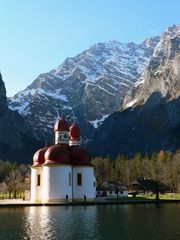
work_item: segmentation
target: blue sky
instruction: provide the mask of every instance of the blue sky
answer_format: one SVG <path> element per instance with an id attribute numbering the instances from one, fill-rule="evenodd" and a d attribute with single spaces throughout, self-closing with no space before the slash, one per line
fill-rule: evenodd
<path id="1" fill-rule="evenodd" d="M 180 24 L 180 0 L 81 0 L 15 0 L 0 0 L 0 28 L 1 32 L 0 43 L 0 67 L 7 90 L 7 95 L 11 96 L 28 86 L 40 73 L 49 71 L 57 67 L 67 57 L 72 57 L 96 43 L 112 40 L 117 40 L 121 42 L 129 42 L 133 41 L 139 43 L 148 37 L 161 34 L 169 26 L 173 24 Z"/>

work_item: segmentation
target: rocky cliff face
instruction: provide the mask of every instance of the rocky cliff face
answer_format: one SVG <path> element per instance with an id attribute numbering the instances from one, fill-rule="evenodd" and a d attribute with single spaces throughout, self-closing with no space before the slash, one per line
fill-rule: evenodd
<path id="1" fill-rule="evenodd" d="M 126 109 L 121 112 L 116 112 L 107 118 L 97 131 L 93 140 L 88 146 L 92 153 L 95 155 L 115 157 L 119 154 L 125 154 L 132 157 L 135 153 L 140 152 L 144 155 L 148 153 L 149 154 L 155 151 L 165 150 L 170 151 L 174 151 L 180 147 L 180 98 L 172 101 L 167 102 L 159 93 L 153 93 L 144 105 Z"/>
<path id="2" fill-rule="evenodd" d="M 83 139 L 91 139 L 95 130 L 106 117 L 122 105 L 125 96 L 127 92 L 134 84 L 149 61 L 158 42 L 160 38 L 156 37 L 145 40 L 142 44 L 128 43 L 130 44 L 123 44 L 116 41 L 112 41 L 107 43 L 100 43 L 93 46 L 75 57 L 66 59 L 57 69 L 41 75 L 29 86 L 24 91 L 20 92 L 10 99 L 9 106 L 12 110 L 17 110 L 33 129 L 33 133 L 35 137 L 41 139 L 45 138 L 52 139 L 53 137 L 52 127 L 61 114 L 63 112 L 71 123 L 75 117 L 82 129 Z"/>
<path id="3" fill-rule="evenodd" d="M 95 154 L 99 154 L 115 156 L 119 153 L 123 153 L 131 155 L 137 152 L 150 153 L 163 149 L 173 151 L 180 147 L 180 26 L 172 26 L 162 34 L 159 43 L 156 47 L 149 63 L 142 74 L 140 78 L 131 92 L 126 98 L 124 104 L 124 109 L 122 109 L 113 114 L 108 118 L 105 121 L 97 132 L 93 141 L 90 145 L 90 147 Z"/>
<path id="4" fill-rule="evenodd" d="M 0 105 L 0 116 L 4 114 L 6 112 L 7 108 L 7 103 L 6 92 L 4 82 L 3 83 L 1 72 L 0 75 L 0 100 L 1 98 Z"/>
<path id="5" fill-rule="evenodd" d="M 173 26 L 168 28 L 162 35 L 158 44 L 156 47 L 148 65 L 138 81 L 135 85 L 130 93 L 126 98 L 124 102 L 124 107 L 126 108 L 130 106 L 136 106 L 142 104 L 144 104 L 153 92 L 157 91 L 161 93 L 162 97 L 164 97 L 168 100 L 177 99 L 180 95 L 180 26 L 173 25 Z"/>
<path id="6" fill-rule="evenodd" d="M 0 159 L 27 163 L 31 163 L 33 153 L 38 145 L 38 142 L 34 139 L 32 138 L 30 129 L 26 126 L 22 117 L 16 112 L 14 112 L 8 109 L 6 96 L 6 92 L 3 80 L 2 81 L 2 77 L 0 74 Z"/>

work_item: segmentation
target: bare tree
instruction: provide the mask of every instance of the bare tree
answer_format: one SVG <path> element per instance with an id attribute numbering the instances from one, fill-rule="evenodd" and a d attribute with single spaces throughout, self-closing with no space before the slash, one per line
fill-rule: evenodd
<path id="1" fill-rule="evenodd" d="M 16 199 L 17 195 L 17 191 L 18 192 L 20 188 L 22 183 L 23 177 L 19 169 L 15 169 L 14 171 L 13 169 L 5 179 L 5 183 L 6 183 L 9 194 L 9 198 L 13 197 L 12 196 L 12 192 L 13 194 Z"/>

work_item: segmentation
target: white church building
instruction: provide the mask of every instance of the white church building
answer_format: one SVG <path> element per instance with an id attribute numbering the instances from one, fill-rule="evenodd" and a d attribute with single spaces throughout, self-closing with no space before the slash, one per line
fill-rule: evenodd
<path id="1" fill-rule="evenodd" d="M 96 194 L 96 183 L 93 165 L 92 165 L 91 161 L 91 157 L 87 150 L 86 150 L 80 146 L 80 131 L 79 127 L 75 123 L 70 126 L 63 116 L 61 119 L 57 121 L 54 127 L 55 137 L 55 145 L 47 146 L 43 148 L 38 150 L 35 154 L 33 158 L 33 164 L 31 167 L 31 202 L 38 203 L 56 203 L 66 201 L 91 201 L 95 200 Z"/>

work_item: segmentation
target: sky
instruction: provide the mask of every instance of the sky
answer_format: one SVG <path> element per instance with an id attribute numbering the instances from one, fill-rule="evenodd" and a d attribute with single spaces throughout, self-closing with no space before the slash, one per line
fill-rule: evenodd
<path id="1" fill-rule="evenodd" d="M 180 24 L 180 0 L 28 0 L 0 0 L 0 69 L 5 83 L 8 96 L 12 96 L 19 91 L 24 89 L 40 74 L 56 68 L 68 57 L 72 57 L 93 45 L 99 42 L 105 42 L 111 40 L 115 40 L 126 43 L 131 42 L 141 43 L 147 37 L 159 35 L 169 27 L 174 24 Z"/>

